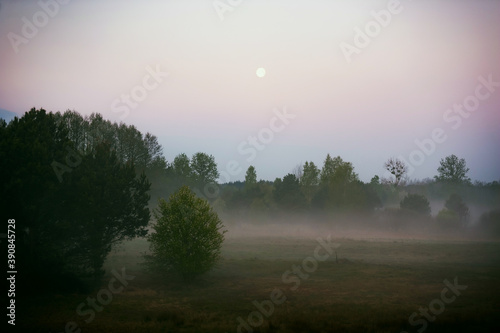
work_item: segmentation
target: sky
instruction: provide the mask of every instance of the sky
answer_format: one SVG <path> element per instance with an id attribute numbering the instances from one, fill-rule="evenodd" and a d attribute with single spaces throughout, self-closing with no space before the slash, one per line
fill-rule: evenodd
<path id="1" fill-rule="evenodd" d="M 135 125 L 142 133 L 149 132 L 157 136 L 168 162 L 181 152 L 191 155 L 199 151 L 214 155 L 223 181 L 243 180 L 248 165 L 254 165 L 259 179 L 272 180 L 285 175 L 307 160 L 321 167 L 328 153 L 352 163 L 361 180 L 368 181 L 375 175 L 386 176 L 383 165 L 389 157 L 402 158 L 409 166 L 411 179 L 433 178 L 442 158 L 454 154 L 466 160 L 472 180 L 489 181 L 500 179 L 500 1 L 484 0 L 401 1 L 237 0 L 144 1 L 120 0 L 24 1 L 0 0 L 0 108 L 21 115 L 33 107 L 54 111 L 74 110 L 87 116 L 95 111 L 110 120 Z"/>

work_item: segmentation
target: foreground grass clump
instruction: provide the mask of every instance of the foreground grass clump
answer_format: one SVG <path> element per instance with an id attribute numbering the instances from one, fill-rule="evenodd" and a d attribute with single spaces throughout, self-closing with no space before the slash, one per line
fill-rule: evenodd
<path id="1" fill-rule="evenodd" d="M 224 238 L 223 224 L 217 214 L 211 207 L 207 201 L 199 198 L 185 185 L 171 196 L 168 202 L 160 198 L 158 207 L 154 213 L 157 223 L 153 226 L 154 232 L 149 236 L 151 254 L 147 256 L 152 268 L 159 270 L 172 270 L 180 274 L 185 281 L 191 281 L 198 276 L 210 271 L 220 259 L 220 251 Z"/>

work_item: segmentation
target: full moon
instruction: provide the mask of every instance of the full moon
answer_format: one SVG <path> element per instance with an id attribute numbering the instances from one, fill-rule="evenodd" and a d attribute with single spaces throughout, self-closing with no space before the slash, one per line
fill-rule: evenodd
<path id="1" fill-rule="evenodd" d="M 261 78 L 265 76 L 266 74 L 266 70 L 263 68 L 258 68 L 256 72 L 257 77 Z"/>

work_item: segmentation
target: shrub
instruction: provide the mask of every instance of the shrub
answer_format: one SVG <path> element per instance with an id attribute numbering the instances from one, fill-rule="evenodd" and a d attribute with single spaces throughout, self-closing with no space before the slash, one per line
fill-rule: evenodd
<path id="1" fill-rule="evenodd" d="M 430 205 L 428 200 L 425 196 L 418 194 L 408 194 L 400 203 L 401 209 L 407 213 L 407 215 L 415 217 L 429 217 L 431 212 Z"/>
<path id="2" fill-rule="evenodd" d="M 485 213 L 481 215 L 478 226 L 481 231 L 484 232 L 493 237 L 500 237 L 500 209 L 496 209 Z"/>
<path id="3" fill-rule="evenodd" d="M 224 239 L 223 225 L 217 214 L 210 206 L 208 202 L 197 197 L 188 187 L 184 186 L 171 196 L 168 202 L 160 198 L 158 208 L 153 212 L 157 222 L 153 227 L 154 233 L 149 236 L 151 255 L 148 259 L 154 268 L 173 270 L 180 274 L 184 280 L 191 280 L 213 268 L 220 258 L 220 249 Z"/>
<path id="4" fill-rule="evenodd" d="M 438 214 L 436 218 L 437 221 L 439 225 L 440 226 L 444 228 L 458 228 L 460 225 L 460 219 L 458 215 L 455 211 L 447 209 L 442 209 Z"/>
<path id="5" fill-rule="evenodd" d="M 449 210 L 455 212 L 458 218 L 462 224 L 466 223 L 469 217 L 469 210 L 468 208 L 459 195 L 455 194 L 451 194 L 449 198 L 447 200 L 445 204 L 445 207 Z"/>

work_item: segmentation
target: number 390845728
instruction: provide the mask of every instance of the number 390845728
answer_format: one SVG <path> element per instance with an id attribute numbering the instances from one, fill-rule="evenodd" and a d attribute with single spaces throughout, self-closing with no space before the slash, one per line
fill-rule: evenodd
<path id="1" fill-rule="evenodd" d="M 7 239 L 8 237 L 8 263 L 9 267 L 13 268 L 15 264 L 15 220 L 13 219 L 9 219 L 8 222 L 8 231 L 7 229 L 8 234 Z"/>

